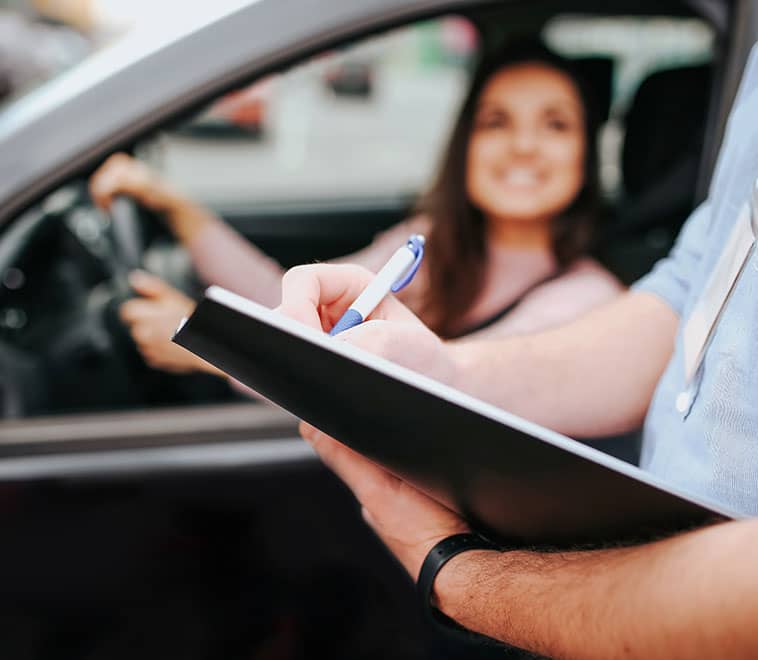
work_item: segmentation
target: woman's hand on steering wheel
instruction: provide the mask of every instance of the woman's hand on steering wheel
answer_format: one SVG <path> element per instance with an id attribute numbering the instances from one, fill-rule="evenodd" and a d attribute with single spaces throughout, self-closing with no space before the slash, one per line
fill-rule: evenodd
<path id="1" fill-rule="evenodd" d="M 196 303 L 190 298 L 161 279 L 143 271 L 136 271 L 130 274 L 129 281 L 134 291 L 142 297 L 132 299 L 122 304 L 119 310 L 120 319 L 126 323 L 135 342 L 146 363 L 152 368 L 177 373 L 186 373 L 194 371 L 205 371 L 211 373 L 219 373 L 213 367 L 185 349 L 173 343 L 171 339 L 181 320 L 191 314 Z"/>
<path id="2" fill-rule="evenodd" d="M 91 196 L 96 205 L 105 210 L 110 210 L 113 200 L 120 196 L 130 197 L 139 204 L 158 213 L 169 213 L 177 195 L 171 189 L 150 167 L 125 153 L 117 153 L 110 156 L 95 172 L 90 179 L 89 186 Z"/>
<path id="3" fill-rule="evenodd" d="M 92 176 L 89 185 L 91 197 L 96 205 L 115 216 L 115 202 L 119 199 L 126 199 L 133 205 L 140 205 L 162 216 L 168 228 L 179 241 L 187 245 L 210 223 L 220 221 L 213 212 L 178 192 L 146 164 L 123 153 L 116 153 L 108 158 Z"/>

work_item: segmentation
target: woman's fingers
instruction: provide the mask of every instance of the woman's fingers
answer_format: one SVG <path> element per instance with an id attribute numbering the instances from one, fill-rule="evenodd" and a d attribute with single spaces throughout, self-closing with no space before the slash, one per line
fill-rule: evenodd
<path id="1" fill-rule="evenodd" d="M 162 211 L 167 204 L 168 195 L 160 179 L 143 163 L 124 153 L 117 153 L 109 157 L 92 176 L 89 183 L 90 194 L 95 204 L 101 208 L 108 210 L 115 196 L 126 195 L 132 197 L 142 204 L 157 211 Z"/>
<path id="2" fill-rule="evenodd" d="M 127 191 L 129 180 L 130 164 L 131 158 L 127 155 L 120 152 L 109 157 L 92 176 L 89 183 L 90 194 L 95 204 L 102 208 L 107 209 L 116 195 Z"/>
<path id="3" fill-rule="evenodd" d="M 154 299 L 168 297 L 186 298 L 183 293 L 161 278 L 145 271 L 141 270 L 136 270 L 129 273 L 129 284 L 135 292 L 144 297 Z"/>

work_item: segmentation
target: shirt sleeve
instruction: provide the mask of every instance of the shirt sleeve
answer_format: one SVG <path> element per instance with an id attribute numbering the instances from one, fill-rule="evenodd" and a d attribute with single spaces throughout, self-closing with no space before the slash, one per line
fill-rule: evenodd
<path id="1" fill-rule="evenodd" d="M 638 280 L 633 286 L 632 290 L 651 293 L 662 299 L 681 317 L 685 302 L 688 296 L 691 282 L 698 269 L 706 242 L 706 237 L 710 223 L 710 204 L 706 201 L 693 212 L 683 227 L 669 255 L 657 263 L 650 273 Z"/>

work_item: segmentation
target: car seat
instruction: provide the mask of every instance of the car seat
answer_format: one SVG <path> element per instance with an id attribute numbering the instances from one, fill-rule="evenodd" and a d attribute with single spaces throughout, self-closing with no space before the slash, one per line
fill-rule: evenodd
<path id="1" fill-rule="evenodd" d="M 596 120 L 601 123 L 605 122 L 609 117 L 612 100 L 614 69 L 614 59 L 610 57 L 595 56 L 573 58 L 572 63 L 586 84 L 592 97 L 592 103 L 597 115 Z"/>
<path id="2" fill-rule="evenodd" d="M 607 239 L 604 260 L 626 283 L 631 283 L 649 271 L 656 261 L 668 253 L 682 225 L 695 205 L 696 189 L 704 137 L 712 74 L 711 65 L 698 65 L 657 71 L 644 80 L 638 89 L 626 115 L 622 160 L 623 192 Z"/>
<path id="3" fill-rule="evenodd" d="M 623 193 L 619 201 L 601 256 L 606 265 L 629 285 L 650 270 L 656 261 L 668 253 L 682 225 L 695 205 L 696 189 L 704 137 L 712 70 L 709 65 L 673 68 L 654 72 L 640 84 L 626 114 L 626 128 L 622 152 Z M 584 441 L 589 445 L 634 464 L 638 463 L 641 444 L 641 432 L 635 431 L 622 435 Z"/>

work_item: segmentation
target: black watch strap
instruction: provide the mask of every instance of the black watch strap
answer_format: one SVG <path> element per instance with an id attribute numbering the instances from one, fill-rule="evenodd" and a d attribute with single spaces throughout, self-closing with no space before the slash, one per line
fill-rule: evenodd
<path id="1" fill-rule="evenodd" d="M 459 624 L 432 605 L 431 600 L 435 578 L 442 567 L 452 558 L 465 551 L 478 549 L 505 552 L 521 547 L 521 544 L 515 543 L 504 546 L 495 543 L 477 533 L 462 533 L 447 537 L 438 543 L 430 550 L 422 564 L 417 583 L 417 589 L 422 605 L 422 611 L 439 631 L 458 643 L 480 647 L 497 647 L 498 657 L 518 659 L 535 658 L 540 657 L 494 639 L 469 630 Z"/>
<path id="2" fill-rule="evenodd" d="M 432 595 L 435 578 L 442 567 L 451 559 L 464 551 L 477 549 L 500 550 L 500 546 L 476 533 L 460 533 L 448 537 L 440 541 L 430 550 L 422 564 L 417 581 L 417 590 L 424 611 L 430 612 Z"/>

